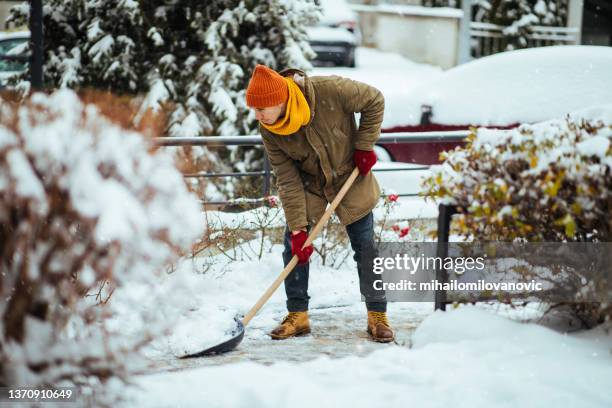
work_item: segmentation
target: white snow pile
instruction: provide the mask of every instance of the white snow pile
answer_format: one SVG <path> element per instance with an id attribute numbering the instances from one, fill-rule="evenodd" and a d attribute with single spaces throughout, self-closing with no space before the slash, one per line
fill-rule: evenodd
<path id="1" fill-rule="evenodd" d="M 422 104 L 433 106 L 433 122 L 448 125 L 508 125 L 516 123 L 534 123 L 564 116 L 573 111 L 591 106 L 612 103 L 612 76 L 609 71 L 612 64 L 612 48 L 600 46 L 553 46 L 503 52 L 467 63 L 449 70 L 431 80 L 405 90 L 411 95 L 402 105 L 404 112 L 403 116 L 394 118 L 392 122 L 385 121 L 385 127 L 400 125 L 419 125 Z M 386 105 L 392 106 L 397 103 L 390 99 Z"/>
<path id="2" fill-rule="evenodd" d="M 352 6 L 346 0 L 320 0 L 319 3 L 322 9 L 322 15 L 318 23 L 322 25 L 332 26 L 335 24 L 341 23 L 356 22 L 358 19 L 356 13 L 352 10 Z"/>
<path id="3" fill-rule="evenodd" d="M 74 91 L 62 90 L 50 95 L 36 94 L 25 104 L 13 107 L 3 102 L 0 112 L 0 243 L 1 263 L 0 296 L 7 301 L 0 302 L 0 350 L 2 383 L 23 385 L 52 384 L 61 379 L 74 379 L 90 375 L 102 377 L 110 375 L 125 362 L 119 356 L 139 348 L 169 325 L 167 309 L 181 299 L 159 298 L 158 283 L 168 264 L 176 260 L 180 251 L 190 248 L 195 239 L 204 233 L 204 223 L 197 198 L 188 191 L 170 156 L 161 151 L 153 151 L 151 142 L 138 133 L 120 128 L 101 115 L 95 106 L 82 104 Z M 132 309 L 131 321 L 113 326 L 109 316 L 124 309 Z M 124 324 L 129 324 L 132 330 L 129 336 L 125 336 Z M 130 286 L 130 297 L 121 290 Z"/>
<path id="4" fill-rule="evenodd" d="M 318 67 L 309 72 L 309 75 L 338 75 L 372 85 L 381 91 L 385 98 L 385 111 L 382 125 L 383 129 L 404 125 L 412 124 L 413 119 L 418 125 L 420 118 L 420 104 L 419 107 L 419 114 L 416 120 L 412 118 L 412 111 L 406 108 L 414 105 L 421 95 L 412 91 L 425 82 L 434 81 L 444 73 L 441 68 L 425 64 L 418 64 L 398 54 L 383 52 L 372 48 L 358 47 L 356 51 L 357 68 L 335 67 Z"/>
<path id="5" fill-rule="evenodd" d="M 413 349 L 393 345 L 364 357 L 334 359 L 324 356 L 305 363 L 277 363 L 270 366 L 248 362 L 142 376 L 135 380 L 135 386 L 121 391 L 125 398 L 123 406 L 172 407 L 277 407 L 281 406 L 302 407 L 370 407 L 382 404 L 386 407 L 469 407 L 480 406 L 513 407 L 517 406 L 536 407 L 612 406 L 612 379 L 611 338 L 603 332 L 594 332 L 587 336 L 571 336 L 560 334 L 534 324 L 518 323 L 473 307 L 465 307 L 454 310 L 434 313 L 424 320 L 413 336 Z"/>

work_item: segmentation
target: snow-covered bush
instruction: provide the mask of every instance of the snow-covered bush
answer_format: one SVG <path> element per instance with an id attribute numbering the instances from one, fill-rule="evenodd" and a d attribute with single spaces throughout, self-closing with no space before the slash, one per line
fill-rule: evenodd
<path id="1" fill-rule="evenodd" d="M 159 319 L 165 318 L 163 301 L 138 321 L 131 321 L 129 326 L 143 328 L 126 336 L 126 326 L 106 324 L 111 313 L 109 298 L 115 289 L 140 288 L 153 297 L 159 277 L 181 249 L 188 249 L 194 240 L 204 232 L 204 222 L 197 200 L 186 188 L 181 174 L 175 169 L 172 157 L 154 149 L 151 142 L 139 133 L 123 129 L 102 116 L 95 106 L 82 103 L 73 91 L 61 90 L 51 95 L 35 94 L 21 106 L 0 102 L 0 329 L 0 383 L 10 385 L 53 385 L 65 379 L 81 385 L 91 378 L 106 378 L 121 374 L 131 352 L 139 348 L 159 333 Z"/>
<path id="2" fill-rule="evenodd" d="M 432 167 L 432 175 L 424 181 L 425 194 L 461 208 L 453 223 L 460 235 L 476 241 L 578 242 L 612 242 L 612 106 L 606 106 L 600 112 L 586 119 L 580 115 L 570 115 L 564 120 L 554 120 L 534 125 L 524 125 L 511 130 L 473 129 L 466 146 L 443 154 L 444 164 Z M 575 312 L 588 314 L 582 320 L 598 321 L 607 314 L 612 316 L 612 305 L 603 303 L 600 308 L 575 304 Z M 558 278 L 555 282 L 564 293 L 577 293 L 576 289 L 564 280 Z M 526 274 L 534 272 L 528 267 Z"/>
<path id="3" fill-rule="evenodd" d="M 520 238 L 530 241 L 609 241 L 612 237 L 611 211 L 612 193 L 612 151 L 610 140 L 612 121 L 576 119 L 569 116 L 564 120 L 556 120 L 533 125 L 526 125 L 510 130 L 477 129 L 470 135 L 466 146 L 443 154 L 444 164 L 432 167 L 432 176 L 425 181 L 426 194 L 460 206 L 466 210 L 457 217 L 461 234 L 482 240 L 512 240 Z"/>

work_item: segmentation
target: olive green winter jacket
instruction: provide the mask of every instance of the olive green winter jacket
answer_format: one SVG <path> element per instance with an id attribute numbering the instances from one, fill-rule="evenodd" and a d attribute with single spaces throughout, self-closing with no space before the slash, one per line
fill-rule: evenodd
<path id="1" fill-rule="evenodd" d="M 321 218 L 328 203 L 332 201 L 354 168 L 353 153 L 355 149 L 371 151 L 379 137 L 384 110 L 384 97 L 378 89 L 360 82 L 337 76 L 319 76 L 307 77 L 302 70 L 288 69 L 279 73 L 284 76 L 292 76 L 302 91 L 310 107 L 311 117 L 309 122 L 295 133 L 286 136 L 276 135 L 260 125 L 259 129 L 272 167 L 277 179 L 277 187 L 289 229 L 296 230 L 314 224 Z M 360 175 L 337 208 L 336 213 L 343 225 L 351 224 L 369 213 L 375 206 L 380 196 L 380 187 L 370 171 L 365 177 Z M 359 128 L 356 124 L 355 113 L 360 113 Z"/>

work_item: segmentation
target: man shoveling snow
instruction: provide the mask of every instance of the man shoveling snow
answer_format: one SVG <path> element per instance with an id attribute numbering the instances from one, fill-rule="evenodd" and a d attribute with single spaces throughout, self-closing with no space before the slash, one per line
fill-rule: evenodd
<path id="1" fill-rule="evenodd" d="M 304 247 L 310 229 L 323 215 L 326 207 L 335 197 L 355 166 L 359 169 L 360 175 L 336 209 L 336 214 L 345 227 L 353 249 L 359 277 L 361 294 L 365 298 L 367 311 L 367 330 L 373 340 L 381 342 L 392 342 L 395 337 L 386 317 L 386 299 L 383 291 L 375 291 L 372 285 L 377 276 L 373 273 L 372 261 L 376 254 L 372 212 L 380 196 L 380 188 L 371 170 L 376 161 L 374 145 L 379 136 L 384 112 L 384 98 L 379 90 L 366 84 L 337 76 L 320 76 L 308 77 L 300 70 L 288 69 L 279 73 L 262 65 L 257 65 L 250 80 L 246 94 L 247 105 L 254 110 L 266 151 L 277 179 L 277 186 L 287 224 L 285 233 L 283 259 L 286 266 L 294 255 L 298 257 L 298 264 L 285 280 L 288 314 L 270 334 L 273 339 L 284 339 L 310 332 L 308 313 L 308 300 L 309 258 L 313 251 L 312 244 Z M 359 128 L 355 121 L 354 113 L 361 113 Z"/>

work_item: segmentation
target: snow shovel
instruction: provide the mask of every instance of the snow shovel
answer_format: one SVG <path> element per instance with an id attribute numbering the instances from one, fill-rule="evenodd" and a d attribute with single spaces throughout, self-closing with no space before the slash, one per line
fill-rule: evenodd
<path id="1" fill-rule="evenodd" d="M 245 328 L 251 320 L 268 300 L 276 290 L 298 263 L 298 258 L 295 254 L 290 261 L 277 278 L 249 311 L 241 320 L 237 317 L 234 318 L 237 324 L 230 334 L 230 338 L 219 344 L 195 353 L 186 355 L 181 357 L 182 359 L 199 357 L 224 353 L 235 349 L 242 340 L 245 332 Z M 310 233 L 303 247 L 305 247 L 311 244 L 325 225 L 338 205 L 352 185 L 359 174 L 358 168 L 354 168 L 352 172 L 322 217 L 318 222 Z"/>

